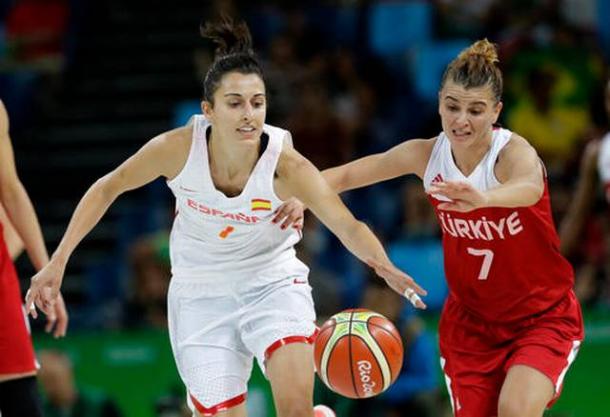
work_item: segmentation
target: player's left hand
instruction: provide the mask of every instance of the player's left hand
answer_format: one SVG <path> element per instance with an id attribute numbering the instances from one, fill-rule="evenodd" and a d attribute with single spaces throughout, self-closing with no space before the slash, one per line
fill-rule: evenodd
<path id="1" fill-rule="evenodd" d="M 296 229 L 302 229 L 304 212 L 305 208 L 303 203 L 296 198 L 292 197 L 287 200 L 275 211 L 275 215 L 272 222 L 280 224 L 281 229 L 285 229 L 290 226 Z"/>
<path id="2" fill-rule="evenodd" d="M 396 267 L 390 261 L 379 261 L 371 258 L 366 260 L 366 263 L 372 268 L 373 268 L 376 274 L 385 280 L 389 287 L 409 300 L 413 306 L 419 309 L 426 309 L 427 307 L 425 303 L 421 300 L 420 295 L 423 296 L 427 295 L 427 292 L 415 282 L 413 278 Z"/>
<path id="3" fill-rule="evenodd" d="M 49 334 L 52 330 L 54 338 L 65 337 L 67 329 L 69 320 L 68 315 L 63 298 L 61 294 L 59 294 L 52 308 L 51 313 L 47 317 L 47 323 L 45 327 L 45 331 Z"/>
<path id="4" fill-rule="evenodd" d="M 461 181 L 447 181 L 434 183 L 427 191 L 428 194 L 433 194 L 445 197 L 452 201 L 443 201 L 437 206 L 441 210 L 445 210 L 461 212 L 467 212 L 487 206 L 488 202 L 487 198 L 484 193 L 477 189 L 467 182 Z"/>

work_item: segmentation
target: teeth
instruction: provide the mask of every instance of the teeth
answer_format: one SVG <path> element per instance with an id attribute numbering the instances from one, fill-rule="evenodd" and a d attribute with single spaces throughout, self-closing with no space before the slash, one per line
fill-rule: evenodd
<path id="1" fill-rule="evenodd" d="M 251 132 L 255 130 L 254 128 L 250 127 L 246 128 L 241 128 L 239 129 L 240 131 Z"/>

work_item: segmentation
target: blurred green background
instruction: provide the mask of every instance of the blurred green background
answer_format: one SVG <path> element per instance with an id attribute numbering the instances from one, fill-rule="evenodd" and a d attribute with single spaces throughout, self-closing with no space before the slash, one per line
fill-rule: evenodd
<path id="1" fill-rule="evenodd" d="M 73 361 L 76 378 L 80 385 L 95 387 L 105 392 L 114 399 L 126 416 L 156 417 L 154 404 L 168 396 L 184 396 L 185 392 L 176 371 L 167 334 L 162 331 L 145 331 L 141 332 L 100 332 L 71 334 L 68 339 L 39 338 L 36 342 L 37 349 L 59 349 L 67 353 Z M 545 415 L 551 417 L 608 417 L 610 410 L 608 403 L 610 399 L 610 360 L 610 322 L 604 313 L 587 313 L 586 339 L 581 348 L 577 359 L 569 371 L 561 398 Z M 250 417 L 275 417 L 269 385 L 256 366 L 249 387 Z M 435 326 L 435 320 L 429 320 L 429 326 Z"/>

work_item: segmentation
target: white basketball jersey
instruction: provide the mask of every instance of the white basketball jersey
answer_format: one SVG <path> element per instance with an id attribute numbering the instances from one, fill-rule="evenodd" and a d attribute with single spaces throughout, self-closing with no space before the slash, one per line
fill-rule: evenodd
<path id="1" fill-rule="evenodd" d="M 512 132 L 506 129 L 494 129 L 490 149 L 469 176 L 465 176 L 458 168 L 452 155 L 450 141 L 444 133 L 440 133 L 433 148 L 424 176 L 423 183 L 427 191 L 434 182 L 449 181 L 466 181 L 480 191 L 485 191 L 500 184 L 496 178 L 494 173 L 494 169 L 499 153 L 510 139 Z M 440 200 L 445 198 L 441 196 L 433 196 Z"/>
<path id="2" fill-rule="evenodd" d="M 204 280 L 221 276 L 228 280 L 231 276 L 240 276 L 244 273 L 261 271 L 281 265 L 286 262 L 298 262 L 307 271 L 306 266 L 297 260 L 293 247 L 301 238 L 300 232 L 290 227 L 284 230 L 272 222 L 273 213 L 282 203 L 275 193 L 273 186 L 276 168 L 286 131 L 269 125 L 264 126 L 263 131 L 269 138 L 267 146 L 257 162 L 241 194 L 234 197 L 228 197 L 214 187 L 210 171 L 206 133 L 211 124 L 201 115 L 194 116 L 192 145 L 186 164 L 178 175 L 167 183 L 176 198 L 176 213 L 170 237 L 170 252 L 173 277 Z"/>

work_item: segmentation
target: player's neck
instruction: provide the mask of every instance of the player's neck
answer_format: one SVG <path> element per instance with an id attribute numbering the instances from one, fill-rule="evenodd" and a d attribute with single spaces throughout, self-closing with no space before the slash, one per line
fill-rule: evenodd
<path id="1" fill-rule="evenodd" d="M 215 173 L 226 179 L 231 179 L 251 172 L 258 159 L 258 149 L 260 145 L 260 140 L 255 143 L 233 143 L 229 140 L 224 140 L 213 132 L 212 133 L 209 140 L 208 147 L 210 166 Z"/>
<path id="2" fill-rule="evenodd" d="M 478 165 L 490 149 L 493 131 L 491 131 L 483 137 L 464 147 L 452 147 L 452 153 L 456 165 L 465 176 L 470 175 Z"/>

